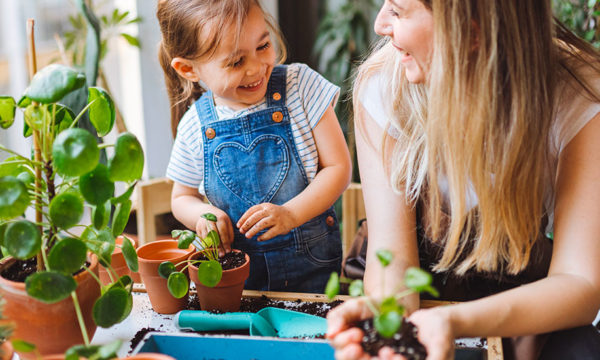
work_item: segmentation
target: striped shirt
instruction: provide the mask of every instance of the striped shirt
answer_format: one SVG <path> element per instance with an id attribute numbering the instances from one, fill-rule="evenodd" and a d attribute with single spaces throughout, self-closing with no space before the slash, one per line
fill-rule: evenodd
<path id="1" fill-rule="evenodd" d="M 304 64 L 295 63 L 289 65 L 287 69 L 286 90 L 286 103 L 290 116 L 291 127 L 295 145 L 302 162 L 309 181 L 313 180 L 318 170 L 319 158 L 312 131 L 317 125 L 328 107 L 336 104 L 339 94 L 339 88 L 328 81 L 319 74 Z M 205 194 L 203 176 L 204 172 L 203 141 L 201 134 L 201 121 L 194 104 L 184 115 L 179 124 L 166 175 L 170 179 L 185 186 L 197 188 L 200 194 Z M 224 106 L 215 106 L 219 120 L 225 121 L 268 108 L 264 98 L 261 102 L 244 109 L 237 111 Z"/>

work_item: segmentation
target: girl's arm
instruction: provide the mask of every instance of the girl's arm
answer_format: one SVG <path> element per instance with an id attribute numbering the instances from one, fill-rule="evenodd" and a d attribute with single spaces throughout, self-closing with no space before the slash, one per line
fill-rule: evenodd
<path id="1" fill-rule="evenodd" d="M 336 201 L 349 184 L 351 176 L 351 162 L 348 149 L 341 129 L 333 108 L 329 106 L 319 122 L 313 130 L 313 134 L 319 157 L 319 169 L 313 181 L 299 194 L 281 206 L 265 203 L 256 205 L 247 210 L 237 223 L 241 233 L 245 234 L 249 238 L 255 236 L 261 230 L 269 228 L 267 232 L 260 236 L 257 240 L 267 240 L 277 235 L 287 233 L 292 229 L 301 225 L 322 213 Z"/>
<path id="2" fill-rule="evenodd" d="M 554 228 L 554 249 L 548 277 L 533 283 L 480 300 L 444 307 L 416 312 L 411 318 L 419 326 L 419 338 L 428 344 L 428 350 L 437 351 L 435 344 L 439 339 L 439 323 L 449 324 L 447 338 L 465 336 L 513 336 L 542 333 L 589 324 L 593 321 L 600 307 L 600 220 L 600 140 L 600 114 L 598 114 L 573 139 L 563 151 L 560 158 L 556 186 L 556 198 Z"/>
<path id="3" fill-rule="evenodd" d="M 206 213 L 212 213 L 217 216 L 217 230 L 219 234 L 223 248 L 227 252 L 231 251 L 231 245 L 233 241 L 233 230 L 231 222 L 227 214 L 223 211 L 205 202 L 202 196 L 199 194 L 197 189 L 182 185 L 175 182 L 173 188 L 171 198 L 171 206 L 172 212 L 176 219 L 190 229 L 194 229 L 199 236 L 203 238 L 208 234 L 207 225 L 209 222 L 200 216 Z"/>

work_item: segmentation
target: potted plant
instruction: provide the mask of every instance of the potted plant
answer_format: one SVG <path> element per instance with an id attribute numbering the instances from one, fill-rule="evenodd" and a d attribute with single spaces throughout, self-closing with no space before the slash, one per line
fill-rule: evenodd
<path id="1" fill-rule="evenodd" d="M 356 324 L 365 334 L 362 343 L 363 350 L 375 357 L 382 346 L 389 346 L 397 353 L 401 354 L 409 360 L 425 359 L 427 355 L 425 348 L 416 338 L 416 327 L 404 319 L 405 308 L 399 301 L 408 294 L 427 292 L 435 297 L 439 296 L 437 290 L 431 286 L 433 280 L 431 274 L 421 269 L 415 267 L 411 267 L 405 270 L 403 284 L 406 289 L 400 292 L 394 291 L 388 296 L 379 301 L 365 296 L 363 288 L 363 281 L 359 279 L 353 280 L 339 277 L 337 273 L 332 273 L 325 290 L 327 296 L 332 300 L 340 291 L 340 282 L 349 283 L 349 296 L 362 297 L 373 314 L 373 318 L 362 321 Z M 376 252 L 378 261 L 384 268 L 392 262 L 393 255 L 389 250 L 381 249 Z"/>
<path id="2" fill-rule="evenodd" d="M 0 151 L 11 155 L 0 164 L 0 244 L 8 258 L 0 262 L 0 291 L 6 300 L 5 315 L 16 323 L 15 336 L 35 345 L 41 354 L 61 353 L 74 344 L 82 343 L 87 346 L 97 326 L 109 327 L 125 319 L 132 309 L 131 278 L 127 276 L 116 278 L 111 267 L 111 255 L 115 247 L 115 237 L 121 234 L 128 218 L 131 207 L 130 197 L 135 181 L 141 177 L 144 160 L 142 149 L 137 139 L 130 133 L 121 134 L 114 145 L 114 154 L 110 156 L 106 165 L 99 162 L 100 149 L 109 145 L 99 145 L 91 132 L 75 127 L 86 111 L 98 135 L 103 136 L 111 131 L 115 119 L 112 100 L 103 89 L 91 87 L 86 107 L 77 115 L 59 102 L 67 95 L 84 86 L 86 80 L 83 74 L 67 66 L 52 64 L 36 73 L 21 99 L 17 103 L 12 97 L 0 96 L 0 126 L 5 129 L 13 125 L 17 107 L 24 110 L 23 137 L 33 137 L 33 148 L 30 154 L 20 154 L 2 145 Z M 137 256 L 129 239 L 123 239 L 122 250 L 130 270 L 137 271 Z M 111 283 L 101 288 L 97 273 L 97 264 L 108 269 Z M 123 194 L 115 196 L 115 184 L 118 180 L 130 186 Z M 90 225 L 81 225 L 85 207 L 91 210 Z M 23 215 L 29 207 L 35 212 L 35 219 L 31 220 Z"/>
<path id="3" fill-rule="evenodd" d="M 249 256 L 237 250 L 219 257 L 220 238 L 217 231 L 211 229 L 207 222 L 208 232 L 204 239 L 197 238 L 194 232 L 187 230 L 174 230 L 172 234 L 173 238 L 178 239 L 178 248 L 188 248 L 191 244 L 198 250 L 187 259 L 177 264 L 167 261 L 163 262 L 158 269 L 159 275 L 166 279 L 169 291 L 174 297 L 179 298 L 187 295 L 189 288 L 189 283 L 184 271 L 189 267 L 189 276 L 195 284 L 200 305 L 203 310 L 237 311 L 240 307 L 241 297 L 245 280 L 249 277 Z M 216 216 L 210 212 L 201 216 L 210 222 L 217 222 Z M 184 264 L 179 272 L 175 269 Z"/>

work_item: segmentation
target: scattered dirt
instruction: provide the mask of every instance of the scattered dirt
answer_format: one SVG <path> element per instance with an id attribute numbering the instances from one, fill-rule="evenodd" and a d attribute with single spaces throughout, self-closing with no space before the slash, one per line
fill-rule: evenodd
<path id="1" fill-rule="evenodd" d="M 244 253 L 240 252 L 230 252 L 219 258 L 218 260 L 224 270 L 228 270 L 232 269 L 237 268 L 243 265 L 246 261 Z M 203 254 L 199 254 L 194 258 L 201 260 L 208 260 Z"/>
<path id="2" fill-rule="evenodd" d="M 156 332 L 160 330 L 154 328 L 148 327 L 146 327 L 141 329 L 135 334 L 130 343 L 130 348 L 129 353 L 130 353 L 136 348 L 139 343 L 144 337 L 148 332 Z"/>
<path id="3" fill-rule="evenodd" d="M 27 277 L 37 271 L 37 260 L 35 257 L 27 260 L 17 260 L 9 267 L 3 270 L 0 274 L 2 277 L 8 280 L 18 282 L 24 282 Z M 72 275 L 76 275 L 85 270 L 83 268 Z M 90 262 L 86 262 L 84 266 L 88 267 L 92 264 Z"/>
<path id="4" fill-rule="evenodd" d="M 356 325 L 363 330 L 365 334 L 362 341 L 362 346 L 365 351 L 374 356 L 376 356 L 378 352 L 382 347 L 387 346 L 391 347 L 395 352 L 401 354 L 409 360 L 424 360 L 427 356 L 426 348 L 417 340 L 417 328 L 411 323 L 405 320 L 398 332 L 391 338 L 382 338 L 373 326 L 373 319 L 362 321 Z"/>

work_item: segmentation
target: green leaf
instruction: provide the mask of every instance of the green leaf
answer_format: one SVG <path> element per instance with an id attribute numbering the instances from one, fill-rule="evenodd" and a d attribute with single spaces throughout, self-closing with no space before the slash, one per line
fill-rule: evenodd
<path id="1" fill-rule="evenodd" d="M 178 238 L 178 248 L 183 249 L 188 249 L 191 244 L 196 238 L 196 236 L 194 232 L 188 230 L 184 230 L 177 236 Z"/>
<path id="2" fill-rule="evenodd" d="M 205 213 L 201 215 L 201 217 L 213 222 L 215 222 L 217 221 L 217 217 L 214 214 L 210 213 Z"/>
<path id="3" fill-rule="evenodd" d="M 83 86 L 86 82 L 85 75 L 74 70 L 66 66 L 57 64 L 52 64 L 47 66 L 35 74 L 31 81 L 29 86 L 25 91 L 25 95 L 29 98 L 40 103 L 45 104 L 56 102 L 63 98 L 67 94 Z"/>
<path id="4" fill-rule="evenodd" d="M 32 173 L 28 170 L 26 170 L 17 175 L 17 179 L 23 183 L 28 188 L 33 189 L 35 184 L 35 179 Z"/>
<path id="5" fill-rule="evenodd" d="M 207 261 L 202 261 L 198 268 L 198 278 L 201 283 L 205 286 L 209 287 L 213 287 L 217 285 L 220 281 L 222 277 L 222 272 L 223 272 L 221 264 L 215 260 L 209 260 Z"/>
<path id="6" fill-rule="evenodd" d="M 207 248 L 218 248 L 220 244 L 220 238 L 218 232 L 214 230 L 209 231 L 209 232 L 204 240 L 205 244 L 206 244 Z"/>
<path id="7" fill-rule="evenodd" d="M 110 180 L 108 170 L 105 165 L 98 163 L 94 170 L 81 176 L 79 181 L 79 185 L 81 193 L 87 202 L 93 205 L 103 204 L 113 196 L 115 188 L 114 183 Z"/>
<path id="8" fill-rule="evenodd" d="M 117 204 L 115 212 L 113 217 L 112 228 L 112 233 L 115 237 L 120 235 L 124 230 L 127 224 L 131 212 L 132 202 L 130 199 L 125 201 Z"/>
<path id="9" fill-rule="evenodd" d="M 89 117 L 90 121 L 96 129 L 98 133 L 98 136 L 102 137 L 108 134 L 112 129 L 114 125 L 116 116 L 114 104 L 109 94 L 104 89 L 97 87 L 89 87 L 88 103 L 91 103 L 89 110 Z"/>
<path id="10" fill-rule="evenodd" d="M 385 313 L 393 311 L 397 312 L 401 315 L 405 314 L 404 313 L 404 307 L 398 303 L 394 296 L 390 296 L 390 297 L 385 298 L 380 305 L 380 309 L 379 309 L 381 313 Z"/>
<path id="11" fill-rule="evenodd" d="M 337 272 L 332 272 L 328 281 L 324 292 L 330 300 L 332 299 L 339 294 L 340 289 L 340 285 L 339 276 Z"/>
<path id="12" fill-rule="evenodd" d="M 39 131 L 44 128 L 44 124 L 48 124 L 51 120 L 51 116 L 47 110 L 45 106 L 41 106 L 36 104 L 31 104 L 25 109 L 24 116 L 24 120 L 27 125 L 31 128 L 35 130 Z"/>
<path id="13" fill-rule="evenodd" d="M 111 201 L 107 201 L 102 204 L 97 205 L 92 208 L 92 218 L 94 227 L 99 230 L 105 228 L 108 224 L 110 220 L 111 208 Z"/>
<path id="14" fill-rule="evenodd" d="M 404 282 L 405 286 L 417 292 L 422 292 L 426 291 L 431 293 L 434 296 L 438 296 L 437 290 L 434 289 L 431 285 L 433 281 L 431 274 L 419 268 L 415 267 L 411 267 L 406 270 L 404 276 Z"/>
<path id="15" fill-rule="evenodd" d="M 20 108 L 25 108 L 29 106 L 32 102 L 32 100 L 26 96 L 22 96 L 17 103 L 17 106 Z"/>
<path id="16" fill-rule="evenodd" d="M 390 311 L 382 314 L 374 318 L 374 326 L 380 335 L 385 338 L 392 338 L 395 333 L 399 330 L 402 324 L 403 319 L 401 314 L 395 311 Z"/>
<path id="17" fill-rule="evenodd" d="M 363 296 L 364 294 L 364 288 L 363 281 L 359 279 L 358 279 L 351 281 L 348 291 L 350 296 L 356 297 Z"/>
<path id="18" fill-rule="evenodd" d="M 68 297 L 72 291 L 75 291 L 77 284 L 73 277 L 64 274 L 59 272 L 51 271 L 44 271 L 35 273 L 27 277 L 25 284 L 26 291 L 28 295 L 42 302 L 50 304 L 60 301 Z"/>
<path id="19" fill-rule="evenodd" d="M 124 320 L 130 314 L 133 304 L 133 300 L 131 294 L 123 288 L 118 287 L 114 287 L 110 289 L 99 298 L 94 305 L 92 311 L 93 319 L 97 325 L 104 328 L 108 328 Z"/>
<path id="20" fill-rule="evenodd" d="M 132 290 L 133 280 L 129 275 L 123 275 L 108 288 L 111 289 L 117 287 L 125 289 L 129 291 Z"/>
<path id="21" fill-rule="evenodd" d="M 53 144 L 52 150 L 52 154 L 54 161 L 54 166 L 59 174 L 69 176 L 79 176 L 87 173 L 95 169 L 99 159 L 100 153 L 96 140 L 92 134 L 84 129 L 76 128 L 72 128 L 64 131 L 57 136 Z"/>
<path id="22" fill-rule="evenodd" d="M 51 110 L 55 112 L 55 120 L 54 118 L 55 126 L 55 130 L 57 134 L 63 131 L 68 129 L 71 125 L 76 117 L 76 116 L 71 109 L 61 104 L 53 104 L 53 110 Z"/>
<path id="23" fill-rule="evenodd" d="M 170 275 L 176 271 L 175 265 L 171 262 L 170 261 L 166 261 L 159 264 L 158 271 L 159 276 L 163 278 L 168 279 Z"/>
<path id="24" fill-rule="evenodd" d="M 20 352 L 31 352 L 33 351 L 37 348 L 34 344 L 27 342 L 23 340 L 11 338 L 11 340 L 10 341 L 15 351 Z"/>
<path id="25" fill-rule="evenodd" d="M 136 137 L 130 133 L 122 133 L 118 138 L 115 144 L 115 152 L 113 157 L 109 159 L 108 166 L 111 181 L 124 181 L 126 182 L 140 179 L 142 175 L 144 164 L 144 156 L 142 148 Z"/>
<path id="26" fill-rule="evenodd" d="M 129 200 L 135 188 L 136 183 L 134 183 L 122 194 L 120 196 L 111 198 L 111 202 L 112 204 L 116 204 L 124 202 Z"/>
<path id="27" fill-rule="evenodd" d="M 137 272 L 139 267 L 138 263 L 138 259 L 136 251 L 131 242 L 127 237 L 123 235 L 122 250 L 126 263 L 129 269 L 134 272 Z"/>
<path id="28" fill-rule="evenodd" d="M 187 293 L 189 289 L 189 283 L 186 275 L 182 273 L 178 272 L 173 272 L 168 276 L 167 286 L 172 296 L 178 299 L 184 297 Z"/>
<path id="29" fill-rule="evenodd" d="M 40 232 L 37 226 L 26 220 L 21 220 L 8 224 L 4 233 L 3 242 L 1 245 L 5 248 L 7 255 L 10 255 L 18 259 L 25 260 L 30 258 L 37 254 L 41 249 L 42 242 Z"/>
<path id="30" fill-rule="evenodd" d="M 64 360 L 80 360 L 80 358 L 90 359 L 94 357 L 98 351 L 100 347 L 99 345 L 88 345 L 90 346 L 82 345 L 75 345 L 70 348 L 65 352 L 65 356 Z"/>
<path id="31" fill-rule="evenodd" d="M 0 177 L 0 219 L 10 219 L 23 214 L 30 202 L 30 198 L 25 184 L 16 178 L 11 176 Z"/>
<path id="32" fill-rule="evenodd" d="M 48 263 L 51 270 L 62 272 L 66 274 L 72 274 L 81 269 L 86 261 L 87 248 L 84 242 L 78 239 L 72 238 L 65 238 L 55 243 L 48 255 Z"/>
<path id="33" fill-rule="evenodd" d="M 393 254 L 391 251 L 384 249 L 380 249 L 376 251 L 376 254 L 377 258 L 383 267 L 387 267 L 391 262 L 393 259 Z"/>
<path id="34" fill-rule="evenodd" d="M 12 156 L 5 159 L 4 161 L 0 162 L 0 177 L 8 176 L 17 177 L 21 172 L 26 171 L 30 171 L 25 165 L 27 161 L 17 156 Z"/>
<path id="35" fill-rule="evenodd" d="M 115 248 L 115 240 L 110 229 L 106 228 L 96 233 L 89 227 L 82 233 L 81 237 L 86 243 L 87 247 L 98 256 L 99 263 L 106 268 L 110 266 L 112 259 L 112 254 Z"/>
<path id="36" fill-rule="evenodd" d="M 68 229 L 73 226 L 78 224 L 83 215 L 84 207 L 83 200 L 78 193 L 69 191 L 61 193 L 54 197 L 50 203 L 49 210 L 49 215 L 53 224 L 63 229 Z"/>
<path id="37" fill-rule="evenodd" d="M 120 35 L 131 45 L 139 48 L 141 47 L 140 42 L 138 38 L 133 36 L 126 33 L 121 33 Z"/>
<path id="38" fill-rule="evenodd" d="M 10 127 L 14 122 L 15 115 L 16 111 L 16 103 L 13 97 L 7 96 L 0 96 L 0 128 L 6 129 Z"/>

